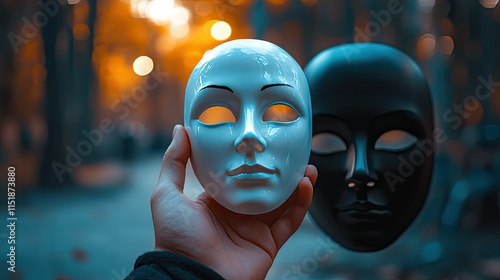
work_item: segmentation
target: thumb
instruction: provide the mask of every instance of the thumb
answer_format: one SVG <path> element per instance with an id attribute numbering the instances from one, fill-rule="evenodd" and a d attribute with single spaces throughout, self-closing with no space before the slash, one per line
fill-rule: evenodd
<path id="1" fill-rule="evenodd" d="M 190 155 L 190 145 L 188 136 L 185 128 L 181 125 L 175 125 L 173 132 L 173 140 L 163 156 L 162 164 L 159 179 L 157 185 L 157 189 L 163 189 L 168 192 L 173 191 L 181 193 L 183 192 L 186 169 L 186 165 Z"/>

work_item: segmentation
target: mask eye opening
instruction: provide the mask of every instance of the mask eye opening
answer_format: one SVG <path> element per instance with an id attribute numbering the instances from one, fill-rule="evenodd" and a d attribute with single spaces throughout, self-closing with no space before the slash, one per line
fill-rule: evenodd
<path id="1" fill-rule="evenodd" d="M 340 136 L 330 132 L 323 132 L 313 135 L 311 145 L 311 151 L 316 154 L 323 155 L 328 155 L 341 152 L 347 151 L 347 146 Z"/>
<path id="2" fill-rule="evenodd" d="M 236 119 L 232 111 L 226 107 L 218 105 L 214 105 L 216 106 L 211 106 L 204 110 L 197 119 L 200 122 L 207 125 L 215 125 L 225 123 L 235 123 Z"/>
<path id="3" fill-rule="evenodd" d="M 276 103 L 269 106 L 265 111 L 262 117 L 262 121 L 267 122 L 272 122 L 287 123 L 292 122 L 298 119 L 299 115 L 295 109 L 291 106 L 287 104 L 281 103 Z"/>
<path id="4" fill-rule="evenodd" d="M 399 152 L 407 150 L 414 146 L 417 142 L 417 137 L 410 133 L 406 131 L 402 130 L 391 130 L 382 134 L 376 141 L 374 145 L 375 150 L 391 152 Z"/>

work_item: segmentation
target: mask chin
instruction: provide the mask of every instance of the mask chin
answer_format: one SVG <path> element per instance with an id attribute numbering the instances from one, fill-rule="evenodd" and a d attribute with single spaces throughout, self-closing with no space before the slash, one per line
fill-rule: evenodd
<path id="1" fill-rule="evenodd" d="M 313 105 L 313 133 L 310 163 L 317 167 L 319 175 L 316 183 L 310 212 L 319 227 L 342 246 L 353 251 L 370 252 L 381 250 L 392 244 L 409 227 L 423 207 L 429 189 L 435 150 L 432 101 L 427 82 L 420 68 L 409 56 L 394 48 L 380 44 L 366 43 L 357 43 L 338 46 L 325 50 L 312 59 L 305 69 L 309 83 Z M 345 54 L 356 54 L 349 57 Z"/>

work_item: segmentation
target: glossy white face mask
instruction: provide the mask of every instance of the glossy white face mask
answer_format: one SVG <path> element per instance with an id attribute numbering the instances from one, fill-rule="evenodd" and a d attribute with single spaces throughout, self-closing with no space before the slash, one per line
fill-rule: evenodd
<path id="1" fill-rule="evenodd" d="M 185 93 L 184 121 L 191 144 L 191 160 L 195 174 L 203 187 L 217 202 L 232 211 L 244 214 L 259 214 L 268 212 L 278 207 L 286 201 L 296 188 L 304 173 L 308 163 L 312 131 L 310 94 L 305 76 L 301 68 L 290 55 L 276 45 L 260 40 L 246 39 L 227 42 L 215 48 L 205 55 L 192 72 Z"/>

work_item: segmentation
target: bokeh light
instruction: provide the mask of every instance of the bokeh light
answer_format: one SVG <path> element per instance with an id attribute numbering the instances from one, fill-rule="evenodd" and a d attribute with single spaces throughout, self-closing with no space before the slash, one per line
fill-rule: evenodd
<path id="1" fill-rule="evenodd" d="M 171 51 L 175 48 L 175 46 L 174 42 L 172 42 L 171 34 L 164 34 L 156 38 L 155 46 L 155 50 L 160 54 L 165 54 Z"/>
<path id="2" fill-rule="evenodd" d="M 83 23 L 78 23 L 73 26 L 73 34 L 74 38 L 78 41 L 82 41 L 87 39 L 88 38 L 90 34 L 90 30 L 87 24 Z"/>
<path id="3" fill-rule="evenodd" d="M 454 42 L 452 37 L 448 36 L 441 36 L 439 39 L 438 46 L 439 52 L 446 55 L 450 55 L 453 53 L 454 47 Z"/>
<path id="4" fill-rule="evenodd" d="M 453 32 L 454 27 L 452 21 L 448 18 L 444 18 L 440 20 L 440 32 L 443 34 L 449 34 Z"/>
<path id="5" fill-rule="evenodd" d="M 150 57 L 146 56 L 140 56 L 134 61 L 133 65 L 133 69 L 136 74 L 140 76 L 144 76 L 150 73 L 153 69 L 154 65 L 153 61 Z"/>
<path id="6" fill-rule="evenodd" d="M 152 1 L 151 1 L 147 4 L 146 13 L 149 18 L 155 23 L 159 25 L 167 24 L 169 21 L 174 9 L 175 4 L 174 1 L 170 0 L 154 0 Z"/>
<path id="7" fill-rule="evenodd" d="M 175 7 L 172 12 L 170 18 L 170 22 L 174 25 L 185 25 L 188 21 L 190 17 L 190 12 L 186 8 L 178 6 L 179 7 Z"/>
<path id="8" fill-rule="evenodd" d="M 194 8 L 195 13 L 200 16 L 209 16 L 214 10 L 214 5 L 212 2 L 208 1 L 197 1 Z"/>
<path id="9" fill-rule="evenodd" d="M 130 0 L 130 4 L 131 12 L 132 16 L 136 18 L 145 18 L 146 16 L 146 11 L 148 2 L 141 0 Z"/>
<path id="10" fill-rule="evenodd" d="M 139 15 L 139 16 L 144 18 L 148 16 L 147 15 L 148 3 L 145 1 L 140 1 L 138 5 L 137 4 L 137 8 Z"/>
<path id="11" fill-rule="evenodd" d="M 216 21 L 212 26 L 210 31 L 213 38 L 220 41 L 225 40 L 230 37 L 232 31 L 231 27 L 227 22 L 223 21 Z"/>
<path id="12" fill-rule="evenodd" d="M 419 6 L 422 11 L 426 13 L 431 13 L 434 8 L 436 0 L 419 0 L 418 3 Z"/>
<path id="13" fill-rule="evenodd" d="M 438 261 L 441 257 L 443 250 L 441 243 L 437 241 L 433 241 L 435 242 L 430 242 L 424 245 L 421 250 L 421 255 L 422 259 L 426 262 L 434 262 Z"/>
<path id="14" fill-rule="evenodd" d="M 485 8 L 491 8 L 491 9 L 496 7 L 499 1 L 500 0 L 479 0 L 480 4 Z"/>
<path id="15" fill-rule="evenodd" d="M 188 24 L 184 24 L 182 25 L 174 25 L 170 26 L 169 30 L 172 37 L 177 38 L 182 38 L 186 37 L 189 33 L 189 26 Z"/>
<path id="16" fill-rule="evenodd" d="M 464 115 L 467 116 L 464 121 L 468 124 L 475 124 L 479 122 L 482 118 L 484 113 L 482 103 L 476 98 L 470 96 L 465 98 L 463 103 L 464 109 Z"/>
<path id="17" fill-rule="evenodd" d="M 436 51 L 436 45 L 437 45 L 435 36 L 433 34 L 427 33 L 428 34 L 424 34 L 418 39 L 416 53 L 417 51 L 417 56 L 421 59 L 427 60 L 434 56 L 434 55 Z"/>

